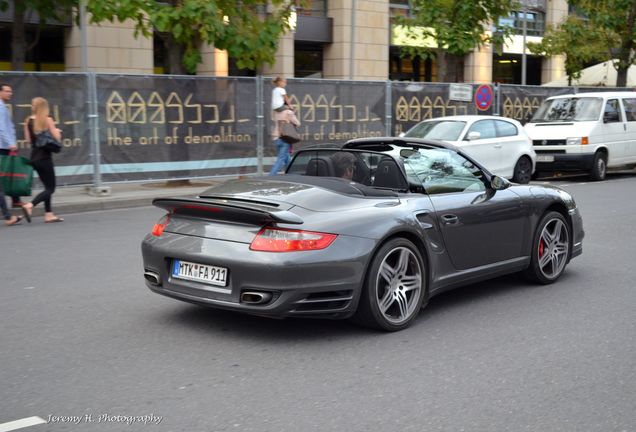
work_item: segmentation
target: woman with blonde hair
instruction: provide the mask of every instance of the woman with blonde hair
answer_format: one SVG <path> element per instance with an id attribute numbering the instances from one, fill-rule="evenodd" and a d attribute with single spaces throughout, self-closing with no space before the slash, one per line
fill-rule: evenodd
<path id="1" fill-rule="evenodd" d="M 52 212 L 51 203 L 51 195 L 55 192 L 56 182 L 55 174 L 51 150 L 47 147 L 37 147 L 35 144 L 37 135 L 46 131 L 57 141 L 61 141 L 61 130 L 57 128 L 55 122 L 50 115 L 49 105 L 46 99 L 41 97 L 32 98 L 32 115 L 25 120 L 24 129 L 24 136 L 30 140 L 32 148 L 31 157 L 31 163 L 36 171 L 45 189 L 41 192 L 29 203 L 24 204 L 22 208 L 26 219 L 30 224 L 33 207 L 44 201 L 45 209 L 44 219 L 45 223 L 61 222 L 64 219 L 58 217 Z"/>

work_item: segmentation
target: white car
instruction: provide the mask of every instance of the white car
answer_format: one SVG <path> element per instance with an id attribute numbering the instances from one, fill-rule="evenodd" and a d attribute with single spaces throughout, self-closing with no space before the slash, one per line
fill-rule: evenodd
<path id="1" fill-rule="evenodd" d="M 492 173 L 512 180 L 518 183 L 529 183 L 535 168 L 536 156 L 532 143 L 521 124 L 516 120 L 497 116 L 475 115 L 462 115 L 435 118 L 422 121 L 400 136 L 431 139 L 444 141 L 460 147 L 464 152 L 473 157 Z"/>

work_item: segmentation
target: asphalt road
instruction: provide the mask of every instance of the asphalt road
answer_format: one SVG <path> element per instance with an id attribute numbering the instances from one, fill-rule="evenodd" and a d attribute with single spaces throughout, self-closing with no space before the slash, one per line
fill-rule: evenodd
<path id="1" fill-rule="evenodd" d="M 514 276 L 466 287 L 434 298 L 410 329 L 390 335 L 362 329 L 344 321 L 273 320 L 203 309 L 153 294 L 144 287 L 139 243 L 162 212 L 154 207 L 67 215 L 63 224 L 45 225 L 39 219 L 27 226 L 0 229 L 0 430 L 37 422 L 36 416 L 48 422 L 18 431 L 253 431 L 257 432 L 344 431 L 480 431 L 603 432 L 636 430 L 636 274 L 634 263 L 636 232 L 636 175 L 611 176 L 608 181 L 593 184 L 577 178 L 557 182 L 574 195 L 583 213 L 586 235 L 583 255 L 572 261 L 561 280 L 552 286 L 536 286 Z"/>

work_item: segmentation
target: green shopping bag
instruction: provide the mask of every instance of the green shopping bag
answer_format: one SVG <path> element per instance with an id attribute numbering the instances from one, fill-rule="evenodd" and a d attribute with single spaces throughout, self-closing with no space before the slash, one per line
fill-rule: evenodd
<path id="1" fill-rule="evenodd" d="M 33 175 L 33 168 L 28 158 L 15 155 L 3 156 L 0 156 L 0 179 L 5 195 L 10 196 L 30 196 L 31 192 Z"/>

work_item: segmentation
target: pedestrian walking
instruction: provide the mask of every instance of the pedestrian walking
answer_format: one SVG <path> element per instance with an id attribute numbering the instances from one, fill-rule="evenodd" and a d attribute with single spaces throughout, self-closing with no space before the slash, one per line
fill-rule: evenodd
<path id="1" fill-rule="evenodd" d="M 300 123 L 291 107 L 285 88 L 287 82 L 285 78 L 277 77 L 273 80 L 274 87 L 272 91 L 272 112 L 275 125 L 272 129 L 272 137 L 273 143 L 276 147 L 277 151 L 277 158 L 269 174 L 270 175 L 275 175 L 289 163 L 291 149 L 290 144 L 285 141 L 281 138 L 280 127 L 281 122 L 287 122 L 292 124 L 297 127 L 300 126 Z"/>
<path id="2" fill-rule="evenodd" d="M 7 83 L 0 83 L 0 156 L 3 155 L 17 154 L 17 143 L 15 129 L 12 119 L 6 104 L 10 102 L 13 94 L 12 89 Z M 12 196 L 12 204 L 14 208 L 20 208 L 23 204 L 19 196 Z"/>
<path id="3" fill-rule="evenodd" d="M 36 146 L 36 140 L 38 135 L 48 131 L 53 138 L 57 141 L 61 141 L 61 130 L 57 128 L 54 119 L 50 116 L 49 105 L 47 100 L 41 97 L 37 97 L 32 100 L 32 115 L 25 120 L 24 131 L 24 135 L 30 140 L 32 148 L 31 159 L 31 163 L 36 171 L 45 189 L 41 192 L 29 203 L 24 204 L 22 207 L 25 219 L 30 223 L 33 208 L 41 202 L 44 202 L 45 208 L 44 221 L 47 223 L 62 222 L 64 220 L 57 216 L 52 212 L 51 197 L 55 190 L 56 186 L 56 181 L 53 161 L 51 149 L 47 146 L 40 147 Z"/>
<path id="4" fill-rule="evenodd" d="M 0 210 L 5 220 L 5 225 L 10 226 L 21 224 L 20 223 L 22 219 L 22 216 L 18 216 L 12 215 L 7 205 L 5 196 L 2 188 L 2 184 L 0 182 Z"/>

